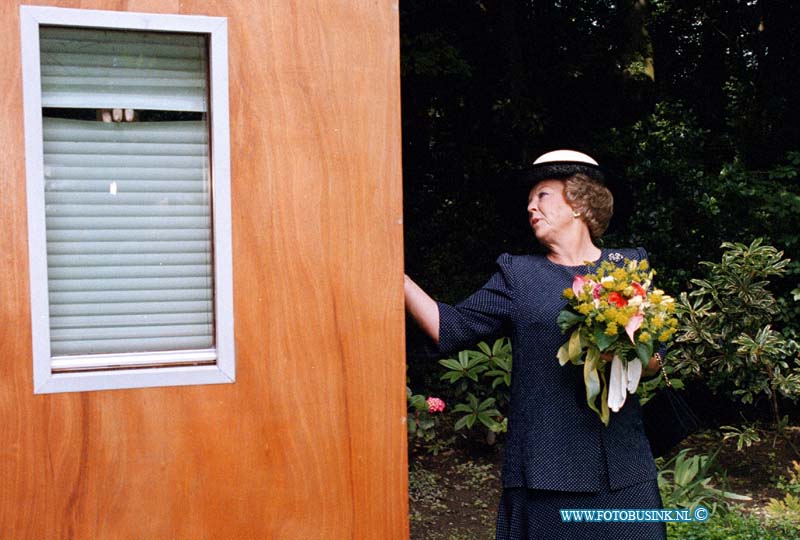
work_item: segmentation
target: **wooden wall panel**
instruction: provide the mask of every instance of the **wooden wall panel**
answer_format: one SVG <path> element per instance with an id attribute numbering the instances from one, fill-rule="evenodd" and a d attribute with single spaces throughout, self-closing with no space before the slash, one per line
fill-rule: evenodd
<path id="1" fill-rule="evenodd" d="M 234 267 L 237 380 L 235 384 L 33 396 L 32 389 L 18 7 L 17 1 L 0 2 L 0 28 L 7 37 L 0 81 L 2 168 L 0 179 L 0 303 L 0 536 L 16 539 L 162 539 L 213 540 L 404 539 L 408 537 L 403 329 L 398 12 L 391 1 L 188 0 L 157 2 L 146 0 L 75 0 L 25 3 L 104 9 L 173 12 L 229 17 L 229 37 Z"/>

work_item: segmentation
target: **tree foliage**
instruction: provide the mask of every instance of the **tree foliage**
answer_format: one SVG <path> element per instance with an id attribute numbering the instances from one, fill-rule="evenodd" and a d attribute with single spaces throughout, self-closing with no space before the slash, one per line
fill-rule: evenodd
<path id="1" fill-rule="evenodd" d="M 800 304 L 790 294 L 800 286 L 799 240 L 800 199 L 800 49 L 794 28 L 800 27 L 800 3 L 759 0 L 623 0 L 409 0 L 400 3 L 406 246 L 406 271 L 438 299 L 454 303 L 485 282 L 499 252 L 523 253 L 538 249 L 525 219 L 525 189 L 513 187 L 518 171 L 544 151 L 565 147 L 589 152 L 606 168 L 615 203 L 615 215 L 604 241 L 609 246 L 642 245 L 648 249 L 662 289 L 676 293 L 701 276 L 699 261 L 719 259 L 723 241 L 748 244 L 759 236 L 794 260 L 771 286 L 779 309 L 770 328 L 788 338 L 800 337 Z M 422 352 L 420 334 L 411 332 L 410 369 L 431 372 L 431 364 Z"/>

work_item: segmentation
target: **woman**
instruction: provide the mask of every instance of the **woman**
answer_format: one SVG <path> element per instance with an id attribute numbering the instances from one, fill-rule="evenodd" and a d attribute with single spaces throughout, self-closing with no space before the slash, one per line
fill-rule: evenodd
<path id="1" fill-rule="evenodd" d="M 599 249 L 594 242 L 607 229 L 614 203 L 597 162 L 585 154 L 561 149 L 539 157 L 531 170 L 528 206 L 529 221 L 538 242 L 548 250 L 546 256 L 512 256 L 504 253 L 497 260 L 498 270 L 481 289 L 455 307 L 433 300 L 406 275 L 405 290 L 407 308 L 445 355 L 468 347 L 503 330 L 510 331 L 514 356 L 508 431 L 502 475 L 503 489 L 497 519 L 497 540 L 560 539 L 665 539 L 666 529 L 663 523 L 563 523 L 559 509 L 638 509 L 661 508 L 654 461 L 642 425 L 638 398 L 630 395 L 619 412 L 613 413 L 608 427 L 604 427 L 594 412 L 587 406 L 581 368 L 570 364 L 560 366 L 555 353 L 566 340 L 555 322 L 566 302 L 561 293 L 571 285 L 575 275 L 591 272 L 591 265 L 606 260 L 619 264 L 625 259 L 642 259 L 647 256 L 643 249 Z M 659 364 L 655 356 L 641 375 L 650 376 L 657 372 Z"/>

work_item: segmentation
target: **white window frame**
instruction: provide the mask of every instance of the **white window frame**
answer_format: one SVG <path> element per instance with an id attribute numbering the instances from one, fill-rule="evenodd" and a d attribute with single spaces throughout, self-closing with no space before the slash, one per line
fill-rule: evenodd
<path id="1" fill-rule="evenodd" d="M 231 225 L 227 18 L 186 15 L 171 15 L 45 7 L 20 6 L 27 191 L 34 394 L 112 389 L 226 383 L 235 382 Z M 40 25 L 206 34 L 209 39 L 209 68 L 210 96 L 209 109 L 213 223 L 215 348 L 206 350 L 78 356 L 81 366 L 97 366 L 95 371 L 64 371 L 58 367 L 68 368 L 74 357 L 51 357 L 45 218 L 39 29 Z"/>

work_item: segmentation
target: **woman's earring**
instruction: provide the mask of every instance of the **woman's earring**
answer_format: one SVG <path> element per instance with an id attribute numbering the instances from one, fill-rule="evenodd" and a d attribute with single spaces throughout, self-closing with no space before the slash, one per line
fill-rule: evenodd
<path id="1" fill-rule="evenodd" d="M 576 211 L 573 211 L 572 214 L 574 218 L 577 218 L 581 216 L 581 213 Z"/>

